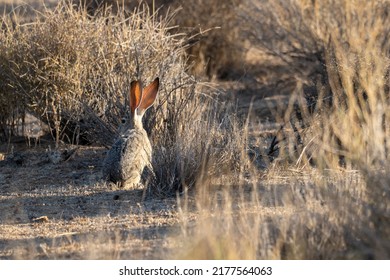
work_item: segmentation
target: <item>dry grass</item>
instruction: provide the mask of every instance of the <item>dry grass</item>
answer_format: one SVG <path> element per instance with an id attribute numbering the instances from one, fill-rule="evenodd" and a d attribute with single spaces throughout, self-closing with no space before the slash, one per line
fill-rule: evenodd
<path id="1" fill-rule="evenodd" d="M 126 107 L 128 87 L 131 80 L 138 79 L 147 82 L 159 75 L 163 82 L 164 87 L 160 95 L 160 103 L 170 101 L 169 95 L 189 83 L 185 70 L 185 63 L 183 55 L 183 39 L 178 36 L 168 36 L 168 18 L 159 22 L 147 9 L 137 11 L 129 18 L 123 13 L 113 16 L 108 9 L 101 11 L 91 18 L 83 8 L 76 10 L 66 1 L 61 1 L 54 11 L 48 10 L 38 14 L 35 22 L 27 24 L 17 24 L 18 18 L 13 14 L 4 18 L 3 47 L 3 67 L 8 78 L 4 81 L 4 95 L 10 93 L 19 98 L 22 109 L 29 109 L 48 122 L 54 130 L 57 144 L 60 140 L 68 140 L 73 143 L 78 143 L 77 139 L 83 138 L 89 142 L 96 142 L 104 145 L 111 144 L 121 115 L 123 117 Z M 102 133 L 107 137 L 99 138 Z"/>
<path id="2" fill-rule="evenodd" d="M 110 6 L 117 10 L 123 7 L 128 11 L 132 11 L 142 4 L 147 4 L 151 10 L 155 10 L 158 14 L 163 15 L 168 11 L 176 10 L 177 12 L 172 18 L 172 25 L 179 27 L 172 32 L 184 33 L 188 34 L 191 39 L 188 47 L 186 51 L 189 56 L 190 69 L 192 74 L 210 79 L 216 78 L 221 79 L 234 79 L 239 78 L 244 75 L 245 70 L 244 59 L 245 54 L 243 51 L 244 45 L 242 41 L 245 39 L 239 28 L 240 19 L 237 8 L 241 5 L 240 1 L 234 0 L 215 0 L 211 1 L 201 0 L 192 1 L 174 0 L 140 0 L 136 1 L 116 0 L 75 0 L 76 4 L 80 2 L 85 4 L 92 15 L 100 7 Z"/>
<path id="3" fill-rule="evenodd" d="M 284 141 L 285 149 L 281 156 L 288 156 L 288 161 L 277 162 L 267 175 L 273 181 L 282 174 L 284 170 L 293 168 L 305 177 L 287 175 L 292 192 L 276 195 L 269 201 L 280 201 L 281 206 L 292 209 L 281 218 L 274 216 L 263 217 L 257 213 L 251 218 L 244 209 L 235 210 L 233 205 L 246 205 L 228 202 L 223 211 L 217 213 L 217 224 L 206 220 L 206 224 L 212 225 L 212 232 L 223 235 L 227 239 L 210 237 L 212 233 L 198 232 L 201 252 L 196 252 L 196 256 L 219 258 L 221 253 L 227 258 L 277 258 L 300 259 L 367 258 L 387 259 L 390 255 L 388 232 L 390 223 L 388 203 L 390 192 L 387 173 L 388 151 L 386 140 L 389 136 L 387 115 L 389 104 L 388 56 L 390 50 L 384 34 L 389 34 L 387 12 L 390 2 L 384 1 L 362 7 L 363 1 L 346 1 L 337 4 L 336 11 L 334 1 L 309 2 L 305 1 L 275 1 L 270 2 L 253 2 L 252 15 L 260 21 L 257 40 L 266 51 L 282 60 L 290 67 L 299 83 L 308 83 L 316 89 L 316 94 L 304 99 L 305 91 L 298 87 L 290 106 L 283 118 L 289 122 L 295 107 L 293 103 L 298 103 L 301 127 L 292 129 L 291 141 Z M 262 173 L 254 172 L 249 182 L 255 185 Z M 277 193 L 272 187 L 261 198 Z M 218 205 L 216 200 L 211 199 L 210 205 Z M 256 204 L 257 200 L 252 198 L 248 201 Z M 247 248 L 243 254 L 238 248 Z M 309 103 L 314 96 L 315 104 Z M 240 220 L 248 221 L 249 227 Z M 315 166 L 314 173 L 309 166 Z M 265 202 L 260 200 L 259 206 Z"/>
<path id="4" fill-rule="evenodd" d="M 199 211 L 212 214 L 202 214 L 199 230 L 195 229 L 195 240 L 184 257 L 207 258 L 252 259 L 256 258 L 275 259 L 313 259 L 364 258 L 389 259 L 390 245 L 388 236 L 390 225 L 388 201 L 390 197 L 388 171 L 388 126 L 387 113 L 389 109 L 389 46 L 384 35 L 389 33 L 387 11 L 390 7 L 388 1 L 377 2 L 363 8 L 363 1 L 345 1 L 336 5 L 334 1 L 311 2 L 307 1 L 284 1 L 256 2 L 250 8 L 252 19 L 259 23 L 254 39 L 264 51 L 284 62 L 299 85 L 305 82 L 306 88 L 298 87 L 291 99 L 291 105 L 282 117 L 290 126 L 292 134 L 286 134 L 290 139 L 280 139 L 285 146 L 280 156 L 287 157 L 287 161 L 276 161 L 265 174 L 253 169 L 247 182 L 232 192 L 223 190 L 221 195 L 197 197 Z M 268 212 L 263 207 L 268 202 L 287 211 L 280 216 Z M 281 176 L 289 181 L 284 191 L 278 180 Z M 247 194 L 249 198 L 235 201 L 236 196 L 244 198 Z M 315 91 L 308 95 L 306 90 L 311 87 Z M 248 184 L 254 189 L 243 191 Z M 257 194 L 262 185 L 266 191 Z M 264 184 L 259 178 L 271 180 Z M 291 122 L 292 116 L 299 119 Z M 291 174 L 286 170 L 296 170 Z"/>

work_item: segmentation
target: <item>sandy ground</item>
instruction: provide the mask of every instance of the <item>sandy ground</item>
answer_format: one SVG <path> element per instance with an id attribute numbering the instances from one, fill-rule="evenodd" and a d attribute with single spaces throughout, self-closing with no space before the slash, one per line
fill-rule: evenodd
<path id="1" fill-rule="evenodd" d="M 101 148 L 87 147 L 78 147 L 70 158 L 58 160 L 49 149 L 37 148 L 19 149 L 0 162 L 0 259 L 31 258 L 91 258 L 95 259 L 104 258 L 154 258 L 165 258 L 170 247 L 174 246 L 170 241 L 177 232 L 178 214 L 175 209 L 176 200 L 150 198 L 141 190 L 113 191 L 104 183 L 100 181 L 100 169 L 106 150 Z M 63 154 L 75 147 L 61 148 Z"/>

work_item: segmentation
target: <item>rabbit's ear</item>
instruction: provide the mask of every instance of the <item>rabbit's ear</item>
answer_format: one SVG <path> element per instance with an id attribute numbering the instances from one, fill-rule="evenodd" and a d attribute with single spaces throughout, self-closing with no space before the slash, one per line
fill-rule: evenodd
<path id="1" fill-rule="evenodd" d="M 145 88 L 143 90 L 141 102 L 138 108 L 139 112 L 140 115 L 144 115 L 143 114 L 154 102 L 156 98 L 159 86 L 159 78 L 156 78 L 154 81 Z"/>
<path id="2" fill-rule="evenodd" d="M 130 95 L 130 102 L 131 114 L 134 115 L 135 110 L 140 104 L 140 103 L 142 96 L 141 86 L 139 81 L 133 81 L 131 82 Z"/>

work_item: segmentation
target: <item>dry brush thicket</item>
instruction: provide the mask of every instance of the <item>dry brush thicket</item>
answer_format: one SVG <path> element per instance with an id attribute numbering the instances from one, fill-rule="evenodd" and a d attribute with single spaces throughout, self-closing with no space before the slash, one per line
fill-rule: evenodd
<path id="1" fill-rule="evenodd" d="M 171 24 L 178 27 L 174 32 L 185 32 L 190 38 L 189 45 L 186 51 L 189 56 L 190 72 L 198 76 L 205 76 L 210 79 L 214 78 L 223 79 L 236 79 L 244 75 L 245 69 L 244 62 L 245 58 L 244 45 L 243 43 L 244 37 L 240 29 L 239 7 L 242 5 L 242 1 L 234 0 L 212 0 L 214 1 L 202 0 L 186 1 L 180 0 L 74 0 L 75 3 L 80 3 L 86 6 L 91 15 L 100 8 L 111 7 L 116 11 L 124 8 L 128 11 L 132 11 L 141 5 L 146 4 L 160 15 L 163 15 L 170 11 L 176 11 L 176 14 L 172 18 Z"/>
<path id="2" fill-rule="evenodd" d="M 124 14 L 111 15 L 109 10 L 105 10 L 93 17 L 89 16 L 83 8 L 76 10 L 65 1 L 60 3 L 54 11 L 47 10 L 33 22 L 28 24 L 16 24 L 13 15 L 4 19 L 2 37 L 3 57 L 2 61 L 3 73 L 4 93 L 19 99 L 20 111 L 30 109 L 39 116 L 44 117 L 54 130 L 57 142 L 65 137 L 81 137 L 86 141 L 108 145 L 112 143 L 113 132 L 125 110 L 128 99 L 129 83 L 132 79 L 140 79 L 145 83 L 157 76 L 170 81 L 165 84 L 161 99 L 167 99 L 174 88 L 190 82 L 184 70 L 185 64 L 181 49 L 183 42 L 179 36 L 167 36 L 168 27 L 164 21 L 159 22 L 145 10 L 140 10 L 127 19 Z M 100 119 L 101 123 L 92 123 L 94 115 Z M 106 138 L 100 139 L 103 131 Z M 8 106 L 11 111 L 14 106 Z M 76 142 L 75 138 L 70 141 Z M 5 103 L 2 107 L 6 109 Z"/>
<path id="3" fill-rule="evenodd" d="M 271 164 L 265 174 L 254 166 L 241 173 L 239 185 L 232 189 L 227 187 L 228 183 L 224 182 L 225 188 L 213 194 L 200 187 L 197 199 L 197 208 L 201 215 L 197 227 L 184 226 L 184 237 L 191 236 L 191 241 L 180 256 L 184 258 L 277 259 L 388 259 L 390 254 L 390 210 L 389 206 L 390 192 L 388 141 L 389 135 L 389 50 L 388 38 L 390 1 L 379 1 L 368 4 L 364 1 L 297 1 L 253 1 L 241 11 L 253 44 L 280 63 L 284 65 L 291 78 L 296 80 L 297 88 L 291 97 L 291 103 L 280 119 L 286 123 L 281 133 L 279 159 Z M 211 183 L 204 180 L 200 182 L 205 186 Z M 184 224 L 191 219 L 184 216 Z M 286 131 L 289 126 L 292 133 Z"/>
<path id="4" fill-rule="evenodd" d="M 305 120 L 306 124 L 311 122 L 326 126 L 317 127 L 317 129 L 331 133 L 328 139 L 321 139 L 321 147 L 339 146 L 338 156 L 342 154 L 356 161 L 368 159 L 364 164 L 369 165 L 374 161 L 387 157 L 385 135 L 387 131 L 385 107 L 389 105 L 387 96 L 389 84 L 388 74 L 390 45 L 387 40 L 390 3 L 386 1 L 378 1 L 365 5 L 363 1 L 315 1 L 295 0 L 293 1 L 252 1 L 249 23 L 257 22 L 258 29 L 252 29 L 251 35 L 252 41 L 270 55 L 282 60 L 291 74 L 303 88 L 299 87 L 295 99 L 300 103 L 301 119 L 313 116 L 313 120 Z M 346 138 L 352 135 L 355 140 Z"/>
<path id="5" fill-rule="evenodd" d="M 170 22 L 172 15 L 159 16 L 145 5 L 141 5 L 130 14 L 121 9 L 112 14 L 110 7 L 96 10 L 91 16 L 83 6 L 77 7 L 66 1 L 61 1 L 56 8 L 37 13 L 35 22 L 20 24 L 15 12 L 3 17 L 1 39 L 1 87 L 2 133 L 8 137 L 19 118 L 28 110 L 49 124 L 57 145 L 62 141 L 73 143 L 88 143 L 110 146 L 117 136 L 117 128 L 128 110 L 129 82 L 138 78 L 146 84 L 158 76 L 162 84 L 157 103 L 151 113 L 146 116 L 145 126 L 150 135 L 154 148 L 155 184 L 160 192 L 175 191 L 183 186 L 191 187 L 207 162 L 207 170 L 212 173 L 220 168 L 210 163 L 216 161 L 234 169 L 237 165 L 236 149 L 224 149 L 233 139 L 230 132 L 237 123 L 217 99 L 219 93 L 196 81 L 194 77 L 188 74 L 186 49 L 188 38 L 183 34 L 174 32 Z"/>
<path id="6" fill-rule="evenodd" d="M 252 1 L 245 13 L 249 26 L 256 23 L 249 33 L 253 43 L 269 55 L 282 62 L 297 82 L 297 89 L 291 99 L 293 103 L 281 118 L 286 121 L 285 128 L 290 126 L 292 133 L 281 133 L 279 144 L 282 151 L 279 156 L 288 158 L 286 164 L 303 171 L 311 166 L 323 172 L 321 178 L 312 178 L 313 184 L 303 179 L 303 188 L 297 187 L 302 183 L 292 182 L 293 193 L 283 198 L 286 205 L 303 203 L 307 214 L 292 217 L 293 223 L 276 219 L 270 225 L 263 220 L 260 224 L 266 224 L 269 237 L 264 239 L 272 244 L 271 251 L 279 246 L 278 252 L 288 258 L 388 258 L 390 250 L 389 232 L 390 226 L 390 179 L 388 175 L 389 165 L 389 100 L 389 62 L 390 46 L 388 39 L 390 1 L 377 1 L 368 3 L 364 1 L 315 1 L 293 0 L 289 1 Z M 358 172 L 353 176 L 348 175 L 343 180 L 327 171 L 341 168 L 347 172 Z M 258 238 L 258 254 L 267 258 L 282 255 L 263 253 L 264 245 Z M 316 210 L 309 205 L 316 202 L 324 205 Z M 277 233 L 269 234 L 275 228 Z M 267 233 L 259 233 L 263 238 Z"/>

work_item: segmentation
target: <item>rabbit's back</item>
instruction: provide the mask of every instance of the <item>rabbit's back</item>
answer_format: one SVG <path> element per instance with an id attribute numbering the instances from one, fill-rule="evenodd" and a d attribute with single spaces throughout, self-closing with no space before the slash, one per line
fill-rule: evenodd
<path id="1" fill-rule="evenodd" d="M 151 163 L 152 150 L 151 145 L 145 130 L 143 129 L 130 129 L 116 141 L 107 155 L 103 165 L 103 175 L 105 179 L 115 183 L 120 183 L 121 186 L 126 188 L 128 186 L 138 184 L 145 166 L 151 167 Z"/>

